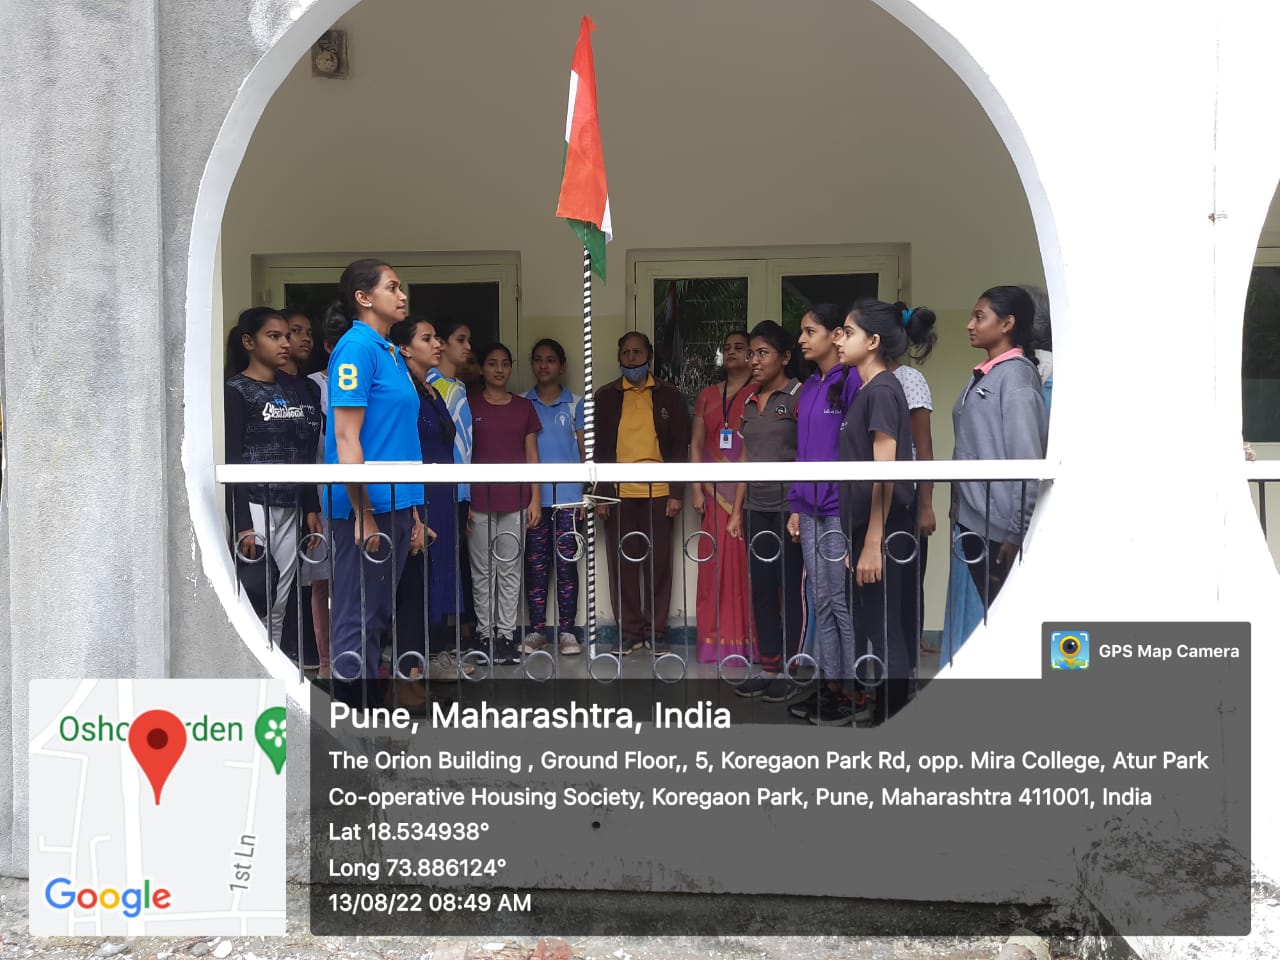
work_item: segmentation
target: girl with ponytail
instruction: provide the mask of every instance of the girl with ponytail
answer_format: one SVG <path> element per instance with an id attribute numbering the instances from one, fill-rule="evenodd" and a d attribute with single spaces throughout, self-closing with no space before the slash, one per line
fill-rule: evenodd
<path id="1" fill-rule="evenodd" d="M 985 352 L 987 358 L 978 365 L 952 411 L 955 430 L 955 459 L 1043 459 L 1047 442 L 1047 416 L 1037 364 L 1033 359 L 1035 303 L 1021 286 L 998 286 L 983 292 L 974 308 L 967 328 L 971 345 Z M 1013 481 L 956 483 L 953 488 L 958 547 L 970 561 L 969 569 L 986 608 L 996 598 L 1019 550 L 1037 499 L 1038 485 Z"/>
<path id="2" fill-rule="evenodd" d="M 933 504 L 933 481 L 924 481 L 915 485 L 915 498 L 911 511 L 914 518 L 919 545 L 919 562 L 907 565 L 903 571 L 905 578 L 902 591 L 902 622 L 911 650 L 913 665 L 918 667 L 919 653 L 938 653 L 937 649 L 926 645 L 923 636 L 923 586 L 927 560 L 928 539 L 937 528 Z M 930 461 L 934 459 L 931 425 L 932 399 L 930 388 L 924 376 L 917 368 L 893 359 L 888 362 L 888 367 L 902 385 L 910 413 L 913 455 L 916 461 Z M 910 308 L 905 303 L 897 302 L 892 306 L 899 311 L 908 342 L 906 354 L 919 365 L 925 362 L 937 342 L 936 315 L 927 307 Z"/>
<path id="3" fill-rule="evenodd" d="M 328 362 L 328 425 L 324 462 L 350 464 L 380 461 L 422 462 L 417 428 L 419 397 L 405 359 L 389 339 L 391 326 L 407 317 L 407 296 L 395 271 L 381 260 L 365 259 L 353 262 L 344 271 L 339 284 L 340 300 L 329 309 L 325 328 L 331 336 L 347 325 Z M 332 530 L 332 573 L 331 668 L 335 697 L 350 704 L 381 704 L 385 684 L 378 679 L 382 641 L 391 623 L 393 588 L 400 579 L 409 554 L 424 549 L 425 531 L 420 514 L 424 504 L 422 485 L 348 484 L 328 487 L 323 495 Z"/>
<path id="4" fill-rule="evenodd" d="M 839 520 L 839 498 L 836 483 L 797 482 L 791 486 L 787 529 L 793 541 L 800 543 L 805 577 L 811 582 L 818 640 L 815 652 L 820 671 L 826 672 L 830 666 L 822 661 L 823 652 L 836 648 L 853 648 L 854 629 L 845 589 L 845 548 Z M 837 344 L 841 336 L 845 312 L 833 304 L 816 304 L 802 319 L 798 343 L 804 359 L 817 366 L 802 388 L 797 409 L 797 461 L 829 461 L 837 459 L 840 424 L 861 384 L 858 373 L 841 365 Z M 791 713 L 802 718 L 816 716 L 829 695 L 825 686 L 817 694 L 790 707 Z"/>
<path id="5" fill-rule="evenodd" d="M 846 481 L 839 484 L 842 527 L 849 539 L 851 568 L 854 580 L 856 647 L 824 652 L 824 663 L 838 662 L 839 667 L 828 673 L 828 689 L 837 695 L 812 721 L 841 723 L 854 709 L 852 696 L 844 697 L 875 678 L 875 706 L 870 719 L 881 724 L 905 705 L 909 696 L 915 639 L 904 636 L 901 613 L 904 568 L 914 563 L 913 484 L 875 481 Z M 889 370 L 908 349 L 908 325 L 902 323 L 903 310 L 878 300 L 861 300 L 848 312 L 839 348 L 842 361 L 855 367 L 863 384 L 842 422 L 839 438 L 840 459 L 855 461 L 902 461 L 912 459 L 912 432 L 907 400 L 899 379 Z"/>

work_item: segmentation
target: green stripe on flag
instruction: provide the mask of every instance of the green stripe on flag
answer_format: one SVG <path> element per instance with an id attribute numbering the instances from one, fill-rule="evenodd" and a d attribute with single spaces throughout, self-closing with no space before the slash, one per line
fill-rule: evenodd
<path id="1" fill-rule="evenodd" d="M 568 219 L 567 222 L 590 254 L 592 270 L 600 277 L 602 281 L 606 280 L 606 257 L 605 252 L 606 240 L 603 231 L 590 222 L 576 219 Z"/>

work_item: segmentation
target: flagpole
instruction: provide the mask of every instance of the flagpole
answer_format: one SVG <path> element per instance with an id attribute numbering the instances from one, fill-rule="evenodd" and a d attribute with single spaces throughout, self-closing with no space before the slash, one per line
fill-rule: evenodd
<path id="1" fill-rule="evenodd" d="M 583 402 L 585 463 L 594 463 L 595 443 L 593 367 L 592 306 L 592 276 L 591 255 L 588 248 L 583 245 L 583 317 L 584 395 Z M 587 571 L 586 576 L 586 635 L 588 655 L 594 655 L 596 639 L 596 599 L 595 508 L 589 498 L 586 505 L 585 547 Z"/>

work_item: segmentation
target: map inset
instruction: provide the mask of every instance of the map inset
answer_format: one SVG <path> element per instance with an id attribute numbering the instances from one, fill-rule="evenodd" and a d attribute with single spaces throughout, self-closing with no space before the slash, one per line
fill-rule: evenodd
<path id="1" fill-rule="evenodd" d="M 287 748 L 284 684 L 265 680 L 32 680 L 30 686 L 30 926 L 33 935 L 279 935 L 285 933 L 285 760 Z"/>

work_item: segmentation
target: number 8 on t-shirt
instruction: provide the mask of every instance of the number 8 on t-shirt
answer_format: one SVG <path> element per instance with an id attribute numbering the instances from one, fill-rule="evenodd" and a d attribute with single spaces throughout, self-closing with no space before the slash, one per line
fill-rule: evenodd
<path id="1" fill-rule="evenodd" d="M 341 390 L 348 391 L 356 389 L 358 385 L 358 370 L 355 364 L 348 363 L 344 363 L 339 365 L 337 369 L 338 377 L 338 385 Z"/>

